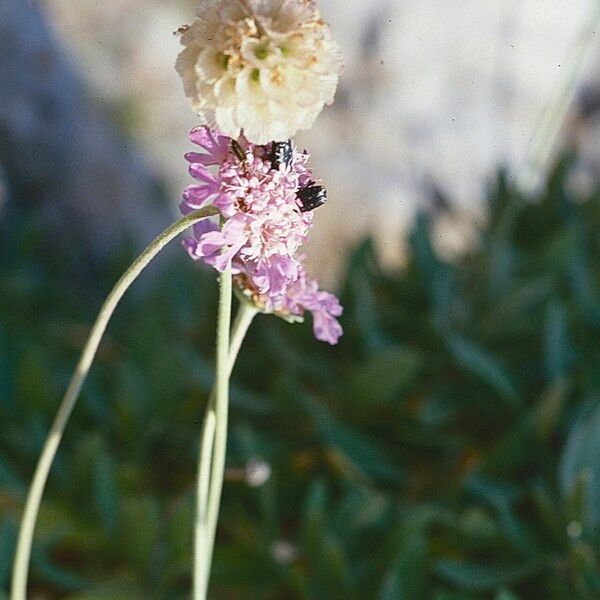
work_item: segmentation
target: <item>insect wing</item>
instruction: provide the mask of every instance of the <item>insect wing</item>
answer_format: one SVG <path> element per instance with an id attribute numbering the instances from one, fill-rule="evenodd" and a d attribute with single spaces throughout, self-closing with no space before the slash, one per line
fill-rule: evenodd
<path id="1" fill-rule="evenodd" d="M 300 208 L 301 212 L 306 212 L 311 211 L 321 206 L 326 202 L 327 198 L 326 190 L 321 185 L 314 185 L 298 190 L 297 197 L 299 199 L 301 207 Z"/>
<path id="2" fill-rule="evenodd" d="M 274 170 L 278 170 L 283 163 L 288 169 L 291 165 L 293 160 L 293 149 L 291 140 L 287 140 L 283 142 L 273 142 L 272 145 L 270 156 L 271 163 Z"/>

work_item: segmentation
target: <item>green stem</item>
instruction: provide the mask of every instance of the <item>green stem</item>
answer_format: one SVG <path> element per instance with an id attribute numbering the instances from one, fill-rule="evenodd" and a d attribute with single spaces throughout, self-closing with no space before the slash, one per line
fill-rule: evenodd
<path id="1" fill-rule="evenodd" d="M 215 394 L 213 389 L 209 398 L 201 436 L 199 467 L 197 489 L 197 521 L 196 536 L 198 540 L 197 547 L 200 547 L 201 541 L 206 534 L 206 528 L 202 527 L 202 523 L 206 523 L 206 515 L 208 500 L 208 494 L 215 430 L 216 419 L 215 410 Z M 259 311 L 248 303 L 242 302 L 233 325 L 228 357 L 227 374 L 230 376 L 242 343 L 252 321 Z M 201 555 L 197 551 L 197 560 Z"/>
<path id="2" fill-rule="evenodd" d="M 209 397 L 201 438 L 197 494 L 198 502 L 197 507 L 199 519 L 206 520 L 206 512 L 212 451 L 212 447 L 214 443 L 215 425 L 215 390 L 213 389 Z M 259 311 L 247 302 L 242 302 L 237 313 L 232 329 L 228 358 L 227 373 L 230 377 L 243 341 L 250 325 L 256 315 Z"/>
<path id="3" fill-rule="evenodd" d="M 211 465 L 210 476 L 205 472 L 199 475 L 199 485 L 208 486 L 208 488 L 199 489 L 195 545 L 194 598 L 205 600 L 207 592 L 211 561 L 210 546 L 212 517 L 210 511 L 214 510 L 215 498 L 215 486 L 220 489 L 218 481 L 222 480 L 224 472 L 228 413 L 228 390 L 229 386 L 228 359 L 231 316 L 232 286 L 231 264 L 221 273 L 216 338 L 216 359 L 214 393 L 214 400 L 209 408 L 206 423 L 212 420 L 214 412 L 214 439 L 212 443 L 208 436 L 212 428 L 206 427 L 202 442 L 202 454 L 199 463 L 201 468 Z M 205 502 L 206 509 L 200 502 Z M 213 452 L 205 453 L 209 449 Z"/>
<path id="4" fill-rule="evenodd" d="M 246 301 L 241 301 L 232 329 L 228 358 L 228 376 L 230 376 L 242 344 L 250 325 L 255 317 L 259 312 L 256 308 Z"/>
<path id="5" fill-rule="evenodd" d="M 208 588 L 210 570 L 224 474 L 227 430 L 227 420 L 228 398 L 219 403 L 217 392 L 219 383 L 217 378 L 214 389 L 209 399 L 201 437 L 197 495 L 197 509 L 195 533 L 194 576 L 194 600 L 205 600 Z M 241 302 L 232 330 L 227 360 L 225 375 L 228 381 L 243 340 L 252 321 L 258 312 L 253 306 L 246 302 Z"/>
<path id="6" fill-rule="evenodd" d="M 27 498 L 18 539 L 12 578 L 11 600 L 26 600 L 28 573 L 33 535 L 41 501 L 48 475 L 70 415 L 76 402 L 110 318 L 123 295 L 144 269 L 163 248 L 167 244 L 192 225 L 204 218 L 219 213 L 213 205 L 194 212 L 177 221 L 163 232 L 148 246 L 123 275 L 112 290 L 102 306 L 88 338 L 80 359 L 52 425 L 37 465 Z"/>

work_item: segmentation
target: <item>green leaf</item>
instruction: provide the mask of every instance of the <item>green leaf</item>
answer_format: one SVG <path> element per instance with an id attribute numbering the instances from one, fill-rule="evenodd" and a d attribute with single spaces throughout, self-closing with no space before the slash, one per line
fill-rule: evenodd
<path id="1" fill-rule="evenodd" d="M 132 586 L 122 585 L 108 585 L 103 587 L 103 589 L 98 589 L 77 594 L 68 597 L 68 600 L 143 600 L 147 597 L 146 593 L 136 589 Z"/>
<path id="2" fill-rule="evenodd" d="M 215 548 L 211 578 L 216 585 L 221 584 L 241 586 L 248 590 L 258 586 L 265 586 L 272 582 L 275 575 L 273 566 L 268 553 L 269 548 L 264 548 L 265 552 L 261 552 L 256 548 L 250 548 L 232 543 L 228 544 L 220 543 Z"/>
<path id="3" fill-rule="evenodd" d="M 67 600 L 141 600 L 145 597 L 142 592 L 136 592 L 124 590 L 118 590 L 116 591 L 97 591 L 79 594 L 75 596 L 69 596 Z"/>
<path id="4" fill-rule="evenodd" d="M 464 592 L 460 592 L 444 590 L 441 590 L 436 592 L 433 596 L 433 600 L 479 600 L 474 595 Z"/>
<path id="5" fill-rule="evenodd" d="M 389 457 L 379 446 L 376 442 L 354 428 L 348 426 L 336 419 L 319 403 L 309 398 L 304 398 L 304 406 L 311 413 L 315 420 L 315 425 L 324 443 L 337 450 L 364 474 L 397 484 L 402 478 L 402 474 Z"/>
<path id="6" fill-rule="evenodd" d="M 158 501 L 157 497 L 131 497 L 124 501 L 120 521 L 124 524 L 118 531 L 118 541 L 113 542 L 117 545 L 120 554 L 139 569 L 143 571 L 147 568 L 157 540 L 158 528 L 161 522 Z"/>
<path id="7" fill-rule="evenodd" d="M 596 526 L 600 521 L 600 403 L 594 401 L 573 425 L 564 448 L 559 469 L 560 481 L 563 497 L 568 497 L 577 491 L 578 487 L 583 486 L 586 517 L 591 526 Z"/>
<path id="8" fill-rule="evenodd" d="M 567 399 L 567 386 L 560 381 L 557 382 L 544 391 L 541 397 L 537 402 L 532 411 L 531 419 L 532 423 L 532 430 L 536 432 L 538 439 L 543 442 L 548 440 L 556 430 L 560 424 L 560 418 Z"/>
<path id="9" fill-rule="evenodd" d="M 423 360 L 420 353 L 410 348 L 390 348 L 375 353 L 370 356 L 367 362 L 354 368 L 350 380 L 350 387 L 352 395 L 362 403 L 367 402 L 377 405 L 399 400 L 399 394 L 405 391 L 408 386 L 412 384 L 421 371 Z"/>
<path id="10" fill-rule="evenodd" d="M 519 600 L 519 597 L 514 594 L 513 592 L 506 588 L 499 589 L 496 595 L 495 600 Z"/>
<path id="11" fill-rule="evenodd" d="M 303 533 L 302 538 L 306 554 L 311 566 L 311 576 L 312 597 L 325 600 L 329 598 L 343 596 L 350 584 L 350 571 L 344 547 L 340 539 L 328 526 L 327 504 L 328 496 L 327 490 L 323 481 L 317 480 L 311 487 L 307 496 L 303 513 Z"/>
<path id="12" fill-rule="evenodd" d="M 428 575 L 427 571 L 428 549 L 426 538 L 422 530 L 407 527 L 408 531 L 401 532 L 401 541 L 395 557 L 390 568 L 386 573 L 377 600 L 422 600 L 426 595 Z"/>
<path id="13" fill-rule="evenodd" d="M 511 378 L 499 360 L 481 346 L 456 334 L 447 337 L 447 345 L 453 357 L 458 364 L 481 380 L 498 393 L 499 396 L 505 400 L 508 407 L 512 409 L 517 408 L 522 404 Z"/>
<path id="14" fill-rule="evenodd" d="M 502 506 L 511 504 L 520 498 L 520 490 L 518 486 L 502 482 L 488 478 L 481 474 L 476 472 L 467 479 L 465 483 L 465 488 L 471 492 L 484 498 L 495 506 Z"/>
<path id="15" fill-rule="evenodd" d="M 431 222 L 429 217 L 421 212 L 417 217 L 414 229 L 410 237 L 411 245 L 416 265 L 425 283 L 430 299 L 433 320 L 438 329 L 447 330 L 451 324 L 452 318 L 452 310 L 455 303 L 454 283 L 450 267 L 439 260 L 433 248 L 431 241 Z"/>
<path id="16" fill-rule="evenodd" d="M 554 293 L 553 279 L 547 276 L 543 276 L 532 279 L 522 279 L 517 282 L 513 282 L 510 288 L 510 293 L 506 293 L 506 286 L 501 287 L 502 293 L 497 292 L 492 299 L 492 303 L 483 320 L 483 330 L 496 338 L 510 335 L 517 326 L 530 325 L 530 316 L 538 310 L 538 306 Z"/>
<path id="17" fill-rule="evenodd" d="M 49 404 L 49 398 L 53 397 L 49 393 L 49 388 L 52 382 L 51 372 L 48 364 L 47 355 L 42 348 L 35 346 L 30 346 L 23 355 L 17 371 L 16 380 L 16 394 L 20 405 L 31 411 L 44 411 Z"/>
<path id="18" fill-rule="evenodd" d="M 171 508 L 171 517 L 168 523 L 166 533 L 169 552 L 164 575 L 171 578 L 176 579 L 183 577 L 187 574 L 190 568 L 190 557 L 193 556 L 193 536 L 195 505 L 195 497 L 190 489 L 190 493 L 178 500 Z"/>
<path id="19" fill-rule="evenodd" d="M 3 410 L 8 410 L 13 408 L 14 404 L 14 392 L 12 388 L 12 372 L 13 370 L 9 362 L 8 353 L 5 349 L 7 342 L 6 337 L 2 329 L 0 327 L 0 419 L 2 414 Z"/>
<path id="20" fill-rule="evenodd" d="M 568 273 L 574 297 L 578 302 L 589 324 L 596 328 L 600 327 L 600 302 L 591 267 L 593 262 L 590 258 L 585 236 L 581 234 L 587 230 L 588 223 L 579 223 L 570 227 L 571 243 L 569 249 L 569 255 Z"/>
<path id="21" fill-rule="evenodd" d="M 569 359 L 569 343 L 567 333 L 567 314 L 565 306 L 562 303 L 554 302 L 549 305 L 546 315 L 546 322 L 544 343 L 545 353 L 545 365 L 547 377 L 551 381 L 561 380 L 566 376 Z"/>
<path id="22" fill-rule="evenodd" d="M 11 518 L 5 518 L 0 524 L 0 587 L 8 586 L 9 578 L 13 560 L 13 554 L 16 548 L 17 534 L 18 531 L 16 522 Z"/>
<path id="23" fill-rule="evenodd" d="M 113 459 L 102 442 L 98 447 L 94 460 L 94 466 L 92 476 L 94 502 L 105 527 L 110 531 L 114 530 L 117 524 L 118 506 L 118 497 L 115 468 Z"/>
<path id="24" fill-rule="evenodd" d="M 513 509 L 506 505 L 498 507 L 498 517 L 499 525 L 504 536 L 507 540 L 511 542 L 513 547 L 519 550 L 520 555 L 528 559 L 542 559 L 544 552 L 543 544 L 538 542 L 527 520 L 521 518 Z"/>
<path id="25" fill-rule="evenodd" d="M 356 341 L 357 345 L 364 346 L 368 351 L 380 347 L 383 343 L 383 338 L 377 310 L 374 300 L 374 292 L 372 282 L 372 273 L 378 269 L 376 256 L 372 240 L 367 240 L 358 246 L 348 261 L 347 275 L 342 296 L 342 300 L 345 308 L 344 317 L 344 327 L 351 338 Z"/>
<path id="26" fill-rule="evenodd" d="M 459 586 L 472 591 L 483 591 L 492 590 L 499 586 L 519 582 L 533 575 L 538 569 L 537 563 L 533 562 L 509 565 L 482 564 L 449 560 L 438 560 L 435 565 L 435 572 L 441 577 Z"/>
<path id="27" fill-rule="evenodd" d="M 47 582 L 61 589 L 72 591 L 78 590 L 89 587 L 89 581 L 76 573 L 56 565 L 53 561 L 49 553 L 45 548 L 39 551 L 33 552 L 31 560 L 32 570 L 40 576 Z"/>
<path id="28" fill-rule="evenodd" d="M 6 489 L 14 490 L 22 493 L 26 488 L 26 484 L 22 478 L 17 473 L 10 464 L 4 461 L 3 457 L 0 454 L 0 485 Z"/>

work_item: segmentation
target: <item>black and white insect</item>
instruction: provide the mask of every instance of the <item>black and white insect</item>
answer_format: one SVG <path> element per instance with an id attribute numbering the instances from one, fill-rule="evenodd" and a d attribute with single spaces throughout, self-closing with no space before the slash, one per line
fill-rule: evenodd
<path id="1" fill-rule="evenodd" d="M 323 186 L 314 184 L 312 181 L 307 187 L 299 189 L 297 192 L 297 197 L 300 202 L 300 212 L 306 212 L 311 211 L 321 206 L 326 202 L 327 198 L 326 190 Z"/>
<path id="2" fill-rule="evenodd" d="M 300 203 L 300 212 L 306 212 L 311 211 L 325 203 L 327 199 L 326 191 L 323 186 L 314 184 L 316 182 L 310 182 L 307 186 L 298 190 L 297 197 Z M 293 147 L 290 139 L 283 142 L 273 142 L 271 148 L 270 157 L 272 168 L 277 170 L 282 164 L 289 168 L 292 164 L 293 158 Z"/>
<path id="3" fill-rule="evenodd" d="M 289 139 L 283 142 L 272 142 L 270 157 L 273 170 L 278 170 L 282 164 L 289 168 L 292 164 L 293 158 L 293 149 L 291 140 Z"/>

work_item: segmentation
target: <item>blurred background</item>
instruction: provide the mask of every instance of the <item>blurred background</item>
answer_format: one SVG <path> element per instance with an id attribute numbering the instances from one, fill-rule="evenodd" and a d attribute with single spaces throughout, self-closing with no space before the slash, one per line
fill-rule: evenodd
<path id="1" fill-rule="evenodd" d="M 599 598 L 600 590 L 600 9 L 596 0 L 320 1 L 347 60 L 335 102 L 297 142 L 311 151 L 313 168 L 327 185 L 330 201 L 320 209 L 308 252 L 311 270 L 342 297 L 346 335 L 335 349 L 313 341 L 309 324 L 292 326 L 265 316 L 256 320 L 234 374 L 227 477 L 214 566 L 212 599 L 493 600 Z M 192 0 L 0 0 L 0 599 L 7 590 L 18 522 L 38 454 L 97 310 L 116 279 L 145 244 L 175 218 L 181 188 L 189 181 L 183 155 L 189 148 L 187 132 L 195 123 L 173 66 L 180 45 L 172 32 L 194 17 Z M 59 451 L 43 503 L 32 562 L 31 598 L 85 600 L 189 598 L 194 481 L 198 435 L 212 376 L 216 287 L 214 274 L 192 263 L 174 243 L 135 286 L 116 312 Z"/>

